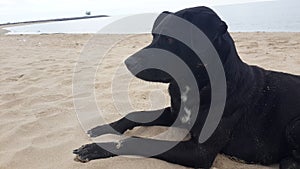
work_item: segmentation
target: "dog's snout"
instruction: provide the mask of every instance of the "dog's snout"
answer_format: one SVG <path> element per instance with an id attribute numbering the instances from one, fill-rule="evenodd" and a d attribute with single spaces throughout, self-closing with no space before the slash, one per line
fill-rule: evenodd
<path id="1" fill-rule="evenodd" d="M 124 62 L 126 66 L 130 65 L 130 61 L 128 57 Z"/>
<path id="2" fill-rule="evenodd" d="M 131 69 L 130 68 L 136 67 L 135 66 L 137 63 L 136 59 L 131 56 L 125 60 L 125 66 L 126 64 L 127 68 Z"/>

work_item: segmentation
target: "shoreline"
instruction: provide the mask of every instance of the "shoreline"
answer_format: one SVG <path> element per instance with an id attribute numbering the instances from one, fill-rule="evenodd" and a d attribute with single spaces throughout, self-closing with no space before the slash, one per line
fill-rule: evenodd
<path id="1" fill-rule="evenodd" d="M 11 31 L 5 29 L 5 28 L 12 27 L 22 26 L 38 24 L 45 23 L 69 21 L 80 20 L 84 20 L 96 18 L 111 17 L 108 15 L 92 15 L 94 16 L 89 16 L 75 17 L 61 18 L 51 19 L 37 20 L 27 21 L 19 22 L 5 23 L 1 23 L 0 26 L 0 35 L 2 35 L 11 32 Z"/>
<path id="2" fill-rule="evenodd" d="M 5 35 L 10 32 L 11 31 L 9 31 L 5 29 L 0 27 L 0 35 Z"/>
<path id="3" fill-rule="evenodd" d="M 121 34 L 115 33 L 100 33 L 102 34 L 96 33 L 26 33 L 6 34 L 12 31 L 10 31 L 5 29 L 7 27 L 1 27 L 0 25 L 0 35 L 4 35 L 15 36 L 22 35 L 22 36 L 26 35 L 30 36 L 37 35 L 55 35 L 59 34 L 68 35 L 129 35 L 131 34 L 127 34 L 119 33 Z M 232 32 L 228 32 L 231 34 L 299 34 L 300 36 L 300 32 L 295 32 L 289 31 L 291 32 L 280 31 L 276 32 L 276 31 L 240 31 L 234 31 Z M 152 34 L 150 33 L 138 33 L 136 34 L 133 35 L 143 35 Z M 21 26 L 25 25 L 27 24 L 23 24 Z"/>
<path id="4" fill-rule="evenodd" d="M 52 19 L 36 20 L 28 21 L 18 22 L 8 23 L 4 23 L 0 24 L 0 26 L 9 26 L 13 25 L 28 24 L 42 23 L 51 22 L 57 22 L 64 21 L 75 20 L 90 19 L 94 18 L 109 17 L 108 15 L 96 15 L 92 16 L 87 16 L 77 17 L 61 18 Z"/>

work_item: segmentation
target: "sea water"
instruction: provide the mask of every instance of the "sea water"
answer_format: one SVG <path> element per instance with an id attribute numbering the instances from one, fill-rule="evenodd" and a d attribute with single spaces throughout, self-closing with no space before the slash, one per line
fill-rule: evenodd
<path id="1" fill-rule="evenodd" d="M 254 32 L 258 31 L 273 32 L 300 32 L 300 1 L 296 0 L 278 0 L 274 1 L 257 2 L 242 4 L 219 6 L 214 6 L 212 7 L 227 24 L 230 32 Z M 98 18 L 79 20 L 45 23 L 20 26 L 5 28 L 10 31 L 8 34 L 31 34 L 54 33 L 96 33 L 100 31 L 100 33 L 150 33 L 154 21 L 158 14 L 158 13 L 147 14 L 125 15 L 121 15 L 104 18 Z M 109 28 L 104 30 L 102 29 L 112 25 L 115 25 Z"/>

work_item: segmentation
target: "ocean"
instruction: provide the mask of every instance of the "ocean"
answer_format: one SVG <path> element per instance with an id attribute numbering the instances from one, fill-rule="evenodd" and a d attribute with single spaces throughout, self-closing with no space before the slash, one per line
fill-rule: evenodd
<path id="1" fill-rule="evenodd" d="M 300 32 L 300 1 L 296 0 L 274 0 L 276 1 L 257 2 L 242 4 L 215 6 L 212 7 L 227 24 L 230 32 Z M 4 28 L 10 31 L 8 34 L 32 34 L 55 33 L 100 33 L 117 33 L 121 34 L 126 33 L 150 33 L 152 25 L 158 13 L 148 13 L 144 14 L 142 13 L 135 15 L 118 15 L 106 18 L 99 18 L 79 20 L 46 23 L 12 27 Z"/>

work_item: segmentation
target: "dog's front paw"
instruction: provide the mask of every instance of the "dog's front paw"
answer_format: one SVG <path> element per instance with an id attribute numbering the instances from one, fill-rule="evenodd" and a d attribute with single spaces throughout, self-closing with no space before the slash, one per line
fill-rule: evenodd
<path id="1" fill-rule="evenodd" d="M 87 134 L 89 134 L 90 137 L 96 137 L 106 134 L 117 134 L 119 135 L 123 133 L 121 133 L 118 131 L 117 131 L 108 124 L 105 125 L 99 126 L 98 126 L 88 131 Z"/>
<path id="2" fill-rule="evenodd" d="M 83 146 L 73 151 L 73 154 L 76 154 L 75 161 L 83 162 L 84 163 L 95 159 L 106 158 L 114 156 L 112 153 L 104 149 L 100 146 L 101 144 L 99 143 L 99 146 L 97 143 L 93 143 L 91 144 L 83 145 Z M 114 143 L 103 143 L 103 146 L 107 147 L 111 147 L 114 146 Z"/>

